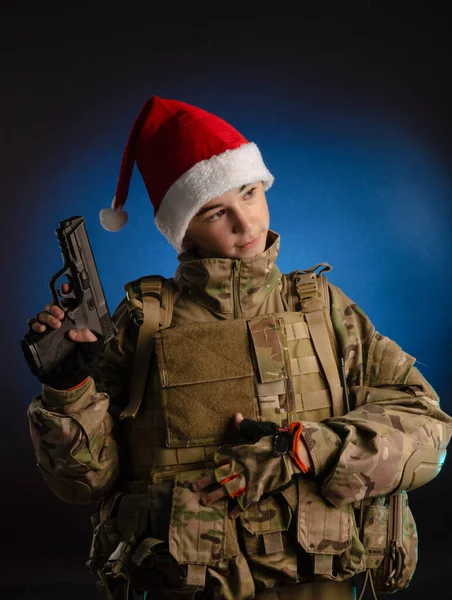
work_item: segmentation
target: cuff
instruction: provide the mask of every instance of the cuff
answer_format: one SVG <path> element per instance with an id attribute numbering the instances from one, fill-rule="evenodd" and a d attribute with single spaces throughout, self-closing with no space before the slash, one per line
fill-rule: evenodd
<path id="1" fill-rule="evenodd" d="M 321 423 L 313 422 L 303 421 L 303 426 L 301 430 L 300 437 L 303 439 L 310 454 L 314 471 L 314 476 L 318 476 L 331 467 L 342 446 L 341 438 L 325 425 Z"/>
<path id="2" fill-rule="evenodd" d="M 89 391 L 90 395 L 96 392 L 94 381 L 91 377 L 87 377 L 86 380 L 79 385 L 72 389 L 66 390 L 61 390 L 50 387 L 49 385 L 43 384 L 42 389 L 42 406 L 47 410 L 56 410 L 57 412 L 71 404 L 77 402 L 85 393 Z"/>

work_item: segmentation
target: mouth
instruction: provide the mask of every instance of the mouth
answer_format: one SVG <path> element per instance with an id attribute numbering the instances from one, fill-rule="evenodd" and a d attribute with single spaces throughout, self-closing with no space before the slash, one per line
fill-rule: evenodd
<path id="1" fill-rule="evenodd" d="M 247 249 L 252 248 L 257 245 L 258 242 L 260 238 L 260 236 L 257 236 L 257 237 L 242 245 L 238 246 L 241 249 Z"/>

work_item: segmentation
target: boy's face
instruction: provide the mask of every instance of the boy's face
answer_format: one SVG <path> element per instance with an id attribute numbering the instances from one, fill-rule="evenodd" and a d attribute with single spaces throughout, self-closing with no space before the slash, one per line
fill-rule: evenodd
<path id="1" fill-rule="evenodd" d="M 257 256 L 265 251 L 269 224 L 269 213 L 263 183 L 259 182 L 231 190 L 205 204 L 191 221 L 186 232 L 186 246 L 194 245 L 198 247 L 202 256 L 220 257 L 237 259 L 250 258 Z"/>

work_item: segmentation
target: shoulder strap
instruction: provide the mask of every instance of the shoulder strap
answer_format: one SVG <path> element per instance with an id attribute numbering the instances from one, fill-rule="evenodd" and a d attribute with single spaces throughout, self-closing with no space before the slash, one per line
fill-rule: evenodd
<path id="1" fill-rule="evenodd" d="M 168 327 L 171 322 L 174 303 L 174 287 L 172 279 L 166 279 L 160 276 L 147 276 L 127 283 L 124 287 L 127 297 L 131 319 L 139 327 L 139 331 L 129 392 L 129 403 L 119 416 L 120 419 L 135 417 L 140 406 L 145 386 L 154 343 L 153 336 L 158 330 Z"/>
<path id="2" fill-rule="evenodd" d="M 298 309 L 304 313 L 312 341 L 330 389 L 332 400 L 334 416 L 344 415 L 344 394 L 339 373 L 339 365 L 336 340 L 330 314 L 330 299 L 326 277 L 322 273 L 330 271 L 331 267 L 326 263 L 320 263 L 309 269 L 290 273 L 290 278 L 294 282 L 299 299 Z M 317 274 L 316 271 L 319 267 L 323 267 Z"/>

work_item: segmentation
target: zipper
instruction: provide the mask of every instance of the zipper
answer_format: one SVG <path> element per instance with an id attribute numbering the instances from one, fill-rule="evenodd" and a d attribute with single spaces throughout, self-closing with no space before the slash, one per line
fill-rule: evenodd
<path id="1" fill-rule="evenodd" d="M 239 289 L 239 281 L 241 262 L 240 260 L 232 260 L 232 287 L 233 309 L 233 313 L 234 319 L 238 319 L 240 314 L 239 297 L 240 294 Z"/>
<path id="2" fill-rule="evenodd" d="M 387 594 L 397 591 L 397 584 L 401 581 L 405 567 L 405 552 L 403 546 L 403 518 L 404 498 L 403 491 L 392 495 L 390 498 L 391 524 L 391 529 L 388 541 L 389 549 L 388 558 L 386 568 L 387 568 L 385 580 Z"/>
<path id="3" fill-rule="evenodd" d="M 403 516 L 406 493 L 401 492 L 396 494 L 395 495 L 395 511 L 394 526 L 396 545 L 396 553 L 397 557 L 396 566 L 396 573 L 395 578 L 398 584 L 402 579 L 405 568 L 405 551 L 403 545 Z"/>
<path id="4" fill-rule="evenodd" d="M 403 532 L 402 525 L 403 498 L 401 493 L 394 494 L 394 537 L 401 545 L 402 541 Z"/>

